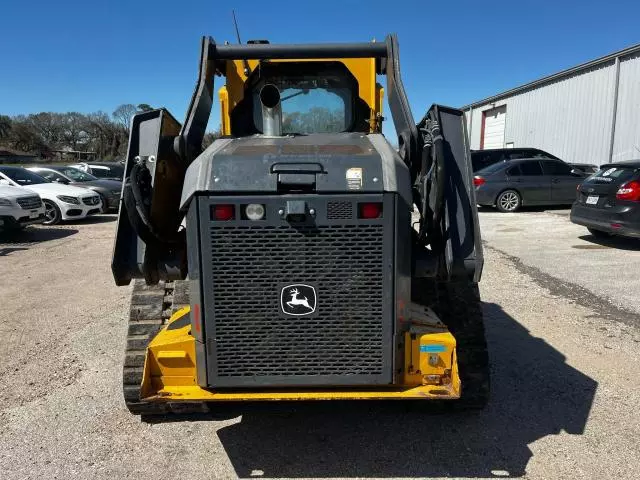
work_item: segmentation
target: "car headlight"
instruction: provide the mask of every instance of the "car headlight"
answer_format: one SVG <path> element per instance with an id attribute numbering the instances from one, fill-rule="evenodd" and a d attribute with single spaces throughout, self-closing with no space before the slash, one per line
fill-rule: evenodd
<path id="1" fill-rule="evenodd" d="M 0 198 L 0 206 L 5 206 L 9 207 L 13 206 L 12 202 L 8 199 Z"/>
<path id="2" fill-rule="evenodd" d="M 79 199 L 75 197 L 60 195 L 58 195 L 57 198 L 62 201 L 66 203 L 72 204 L 79 205 L 80 203 Z"/>

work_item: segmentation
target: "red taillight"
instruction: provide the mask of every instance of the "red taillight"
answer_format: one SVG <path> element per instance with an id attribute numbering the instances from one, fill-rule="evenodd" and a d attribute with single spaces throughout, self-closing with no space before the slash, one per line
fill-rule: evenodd
<path id="1" fill-rule="evenodd" d="M 234 219 L 235 215 L 235 210 L 234 205 L 228 204 L 220 204 L 212 206 L 212 216 L 214 220 L 221 221 L 226 221 Z"/>
<path id="2" fill-rule="evenodd" d="M 359 218 L 366 219 L 373 219 L 381 217 L 382 213 L 382 203 L 359 203 Z"/>
<path id="3" fill-rule="evenodd" d="M 616 194 L 616 198 L 619 200 L 640 201 L 640 181 L 634 181 L 636 180 L 627 182 L 620 186 Z"/>
<path id="4" fill-rule="evenodd" d="M 486 180 L 482 177 L 478 176 L 474 176 L 473 181 L 474 186 L 480 186 L 486 183 Z"/>

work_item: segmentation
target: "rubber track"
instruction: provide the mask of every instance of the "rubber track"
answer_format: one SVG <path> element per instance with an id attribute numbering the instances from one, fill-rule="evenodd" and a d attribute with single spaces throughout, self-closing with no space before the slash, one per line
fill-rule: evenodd
<path id="1" fill-rule="evenodd" d="M 484 323 L 478 286 L 468 282 L 437 283 L 428 279 L 414 279 L 414 289 L 412 293 L 415 301 L 426 306 L 430 306 L 447 326 L 456 339 L 457 345 L 457 356 L 462 388 L 460 400 L 450 403 L 455 409 L 466 410 L 474 410 L 483 409 L 489 400 L 490 388 L 490 376 L 489 359 L 485 334 Z"/>
<path id="2" fill-rule="evenodd" d="M 130 412 L 139 415 L 159 415 L 171 413 L 200 413 L 208 411 L 207 403 L 203 402 L 148 402 L 140 401 L 140 394 L 146 350 L 148 345 L 174 312 L 189 304 L 188 285 L 186 281 L 166 282 L 160 282 L 156 285 L 146 285 L 143 280 L 134 280 L 128 328 L 128 332 L 123 369 L 123 392 L 126 405 Z"/>

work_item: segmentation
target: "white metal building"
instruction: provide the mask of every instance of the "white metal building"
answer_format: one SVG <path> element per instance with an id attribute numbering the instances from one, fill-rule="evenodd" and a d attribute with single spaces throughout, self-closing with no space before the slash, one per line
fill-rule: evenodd
<path id="1" fill-rule="evenodd" d="M 568 162 L 600 164 L 640 158 L 640 44 L 524 85 L 464 107 L 472 149 L 481 149 L 511 147 L 535 147 L 549 152 Z"/>

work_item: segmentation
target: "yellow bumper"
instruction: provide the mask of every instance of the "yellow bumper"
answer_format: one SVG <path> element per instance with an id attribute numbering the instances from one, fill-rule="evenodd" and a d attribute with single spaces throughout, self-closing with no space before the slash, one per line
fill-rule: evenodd
<path id="1" fill-rule="evenodd" d="M 304 400 L 393 400 L 458 399 L 460 395 L 460 381 L 458 375 L 455 348 L 455 338 L 447 331 L 407 332 L 405 340 L 406 349 L 404 371 L 404 384 L 386 387 L 378 386 L 366 388 L 341 388 L 230 390 L 217 391 L 200 387 L 197 383 L 196 372 L 195 340 L 190 334 L 191 325 L 178 328 L 163 328 L 149 345 L 146 356 L 141 393 L 142 400 L 162 402 L 217 401 L 281 401 Z M 175 313 L 170 320 L 169 325 L 188 313 L 190 309 L 186 308 Z"/>

